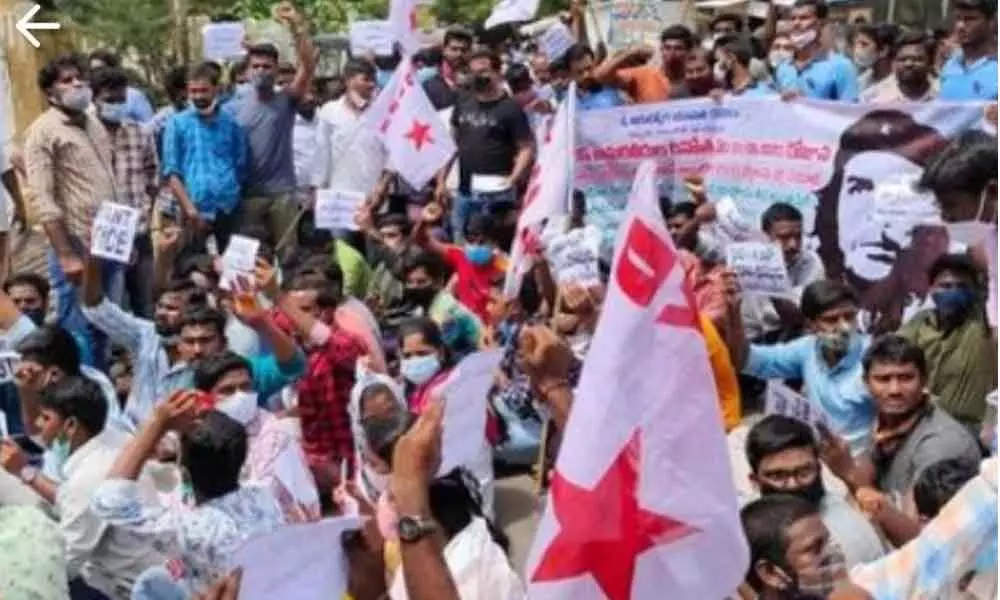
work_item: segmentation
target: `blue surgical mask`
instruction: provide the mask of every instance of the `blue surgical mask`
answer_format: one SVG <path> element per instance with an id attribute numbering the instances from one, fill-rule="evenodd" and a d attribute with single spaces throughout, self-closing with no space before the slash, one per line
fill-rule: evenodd
<path id="1" fill-rule="evenodd" d="M 406 380 L 416 385 L 422 385 L 432 378 L 440 371 L 441 367 L 440 360 L 437 354 L 429 354 L 431 355 L 413 357 L 401 360 L 400 372 Z"/>
<path id="2" fill-rule="evenodd" d="M 126 118 L 126 105 L 124 102 L 120 103 L 98 102 L 98 107 L 99 115 L 102 120 L 112 123 L 120 123 Z"/>
<path id="3" fill-rule="evenodd" d="M 836 356 L 845 356 L 854 338 L 855 330 L 846 328 L 842 328 L 831 332 L 823 332 L 817 333 L 817 338 L 822 350 L 827 351 Z"/>
<path id="4" fill-rule="evenodd" d="M 427 81 L 437 76 L 438 72 L 437 67 L 428 66 L 420 68 L 417 72 L 417 76 L 418 80 L 422 83 Z"/>
<path id="5" fill-rule="evenodd" d="M 931 296 L 936 308 L 942 316 L 949 317 L 959 316 L 964 314 L 972 307 L 975 302 L 975 295 L 973 291 L 965 287 L 958 287 L 950 289 L 935 291 Z"/>
<path id="6" fill-rule="evenodd" d="M 465 246 L 465 254 L 468 260 L 474 264 L 479 266 L 486 265 L 492 257 L 492 250 L 489 246 L 477 244 L 469 244 Z"/>
<path id="7" fill-rule="evenodd" d="M 69 458 L 72 452 L 69 440 L 65 435 L 60 434 L 53 442 L 46 456 L 46 469 L 51 472 L 57 473 L 61 475 L 63 467 Z"/>

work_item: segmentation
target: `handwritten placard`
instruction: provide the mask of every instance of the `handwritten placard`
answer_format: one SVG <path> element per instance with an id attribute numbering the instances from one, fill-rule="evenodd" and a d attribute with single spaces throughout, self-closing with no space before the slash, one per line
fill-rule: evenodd
<path id="1" fill-rule="evenodd" d="M 228 22 L 226 23 L 214 23 L 205 25 L 202 29 L 202 44 L 204 58 L 211 60 L 226 60 L 244 55 L 243 42 L 246 36 L 245 26 L 240 22 Z"/>
<path id="2" fill-rule="evenodd" d="M 131 257 L 135 235 L 140 215 L 138 209 L 112 202 L 105 202 L 100 205 L 92 227 L 91 255 L 127 264 Z"/>
<path id="3" fill-rule="evenodd" d="M 791 286 L 781 249 L 776 244 L 759 242 L 740 242 L 729 244 L 726 249 L 727 257 L 727 265 L 736 275 L 743 292 L 779 296 L 787 296 L 790 292 Z"/>
<path id="4" fill-rule="evenodd" d="M 355 220 L 355 216 L 365 198 L 364 194 L 352 191 L 332 189 L 317 189 L 314 212 L 316 229 L 332 230 L 339 229 L 358 230 Z"/>
<path id="5" fill-rule="evenodd" d="M 255 271 L 258 252 L 260 244 L 259 240 L 241 235 L 232 235 L 221 259 L 223 271 L 220 277 L 220 287 L 225 290 L 230 290 L 233 282 L 238 277 L 243 276 L 252 278 Z"/>
<path id="6" fill-rule="evenodd" d="M 779 381 L 768 381 L 765 395 L 765 414 L 774 414 L 781 415 L 801 421 L 815 428 L 819 423 L 830 429 L 830 422 L 827 414 L 811 403 L 803 396 Z"/>
<path id="7" fill-rule="evenodd" d="M 393 54 L 393 33 L 388 21 L 382 20 L 370 20 L 366 21 L 356 21 L 351 24 L 349 32 L 350 47 L 352 55 L 357 56 L 370 52 L 378 56 L 388 56 Z"/>
<path id="8" fill-rule="evenodd" d="M 557 283 L 562 284 L 575 283 L 586 286 L 596 285 L 600 283 L 599 260 L 601 241 L 601 232 L 594 226 L 590 225 L 553 236 L 546 241 L 545 254 Z"/>
<path id="9" fill-rule="evenodd" d="M 538 39 L 538 46 L 550 62 L 554 62 L 562 58 L 569 49 L 574 43 L 574 37 L 568 28 L 563 23 L 556 23 L 551 26 L 542 33 Z"/>

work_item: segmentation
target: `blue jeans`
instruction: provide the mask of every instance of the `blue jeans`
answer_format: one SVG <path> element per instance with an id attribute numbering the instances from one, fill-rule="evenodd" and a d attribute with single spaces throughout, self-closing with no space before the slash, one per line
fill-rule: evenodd
<path id="1" fill-rule="evenodd" d="M 57 324 L 72 334 L 81 346 L 81 359 L 82 363 L 102 371 L 106 371 L 109 350 L 106 336 L 89 322 L 84 315 L 79 304 L 77 287 L 66 278 L 55 252 L 51 248 L 48 252 L 48 269 L 51 284 L 56 293 L 57 303 Z M 105 298 L 120 305 L 124 292 L 124 281 L 125 265 L 111 261 L 101 260 L 102 286 Z M 81 244 L 74 242 L 80 256 L 86 256 Z"/>
<path id="2" fill-rule="evenodd" d="M 451 212 L 451 224 L 453 237 L 456 243 L 464 242 L 465 227 L 472 215 L 477 213 L 499 218 L 506 213 L 515 209 L 516 203 L 516 190 L 512 188 L 504 191 L 485 193 L 481 192 L 459 193 Z"/>
<path id="3" fill-rule="evenodd" d="M 136 580 L 132 591 L 131 600 L 187 600 L 190 596 L 187 591 L 174 580 L 165 567 L 152 567 L 143 572 Z"/>

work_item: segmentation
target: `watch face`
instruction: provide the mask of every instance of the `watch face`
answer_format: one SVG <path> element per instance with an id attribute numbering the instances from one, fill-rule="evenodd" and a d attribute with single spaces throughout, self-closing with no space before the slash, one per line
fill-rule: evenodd
<path id="1" fill-rule="evenodd" d="M 402 517 L 398 522 L 398 530 L 399 536 L 402 541 L 416 541 L 421 535 L 422 531 L 418 522 L 410 517 Z"/>

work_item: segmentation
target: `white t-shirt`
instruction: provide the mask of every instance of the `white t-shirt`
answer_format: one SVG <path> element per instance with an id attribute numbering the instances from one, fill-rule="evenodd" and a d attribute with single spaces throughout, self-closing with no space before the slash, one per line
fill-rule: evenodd
<path id="1" fill-rule="evenodd" d="M 318 115 L 329 127 L 331 162 L 329 188 L 358 192 L 366 195 L 372 191 L 378 182 L 386 165 L 387 157 L 383 145 L 376 136 L 373 127 L 364 127 L 362 114 L 355 112 L 347 103 L 346 96 L 335 101 L 329 102 L 320 109 Z"/>

